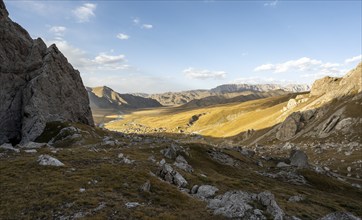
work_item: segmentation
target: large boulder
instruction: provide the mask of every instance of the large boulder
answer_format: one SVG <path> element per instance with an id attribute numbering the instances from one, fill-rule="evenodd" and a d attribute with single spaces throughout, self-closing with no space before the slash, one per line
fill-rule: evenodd
<path id="1" fill-rule="evenodd" d="M 291 138 L 300 130 L 301 124 L 302 114 L 299 112 L 295 112 L 293 113 L 285 119 L 285 121 L 281 124 L 279 129 L 277 133 L 276 134 L 277 139 L 285 141 L 285 140 L 289 140 Z"/>
<path id="2" fill-rule="evenodd" d="M 229 191 L 224 194 L 216 196 L 215 198 L 208 201 L 208 208 L 213 210 L 215 215 L 222 215 L 228 218 L 247 219 L 267 219 L 263 211 L 258 209 L 257 207 L 263 207 L 267 213 L 273 216 L 273 219 L 278 220 L 282 220 L 285 215 L 284 211 L 280 208 L 276 202 L 274 195 L 270 192 L 267 191 L 257 194 L 241 191 Z"/>
<path id="3" fill-rule="evenodd" d="M 64 164 L 57 159 L 48 155 L 40 155 L 38 158 L 39 165 L 48 166 L 64 166 Z"/>
<path id="4" fill-rule="evenodd" d="M 182 175 L 172 168 L 172 166 L 166 163 L 159 167 L 159 169 L 157 173 L 158 175 L 159 176 L 164 180 L 179 187 L 185 187 L 189 184 L 188 183 L 184 177 Z"/>
<path id="5" fill-rule="evenodd" d="M 292 138 L 305 127 L 308 122 L 309 121 L 315 116 L 316 112 L 316 110 L 312 109 L 314 110 L 309 110 L 301 112 L 295 112 L 288 116 L 281 124 L 276 134 L 276 138 L 280 140 L 285 141 L 289 140 Z"/>
<path id="6" fill-rule="evenodd" d="M 43 131 L 47 122 L 54 121 L 60 121 L 81 122 L 89 125 L 93 125 L 93 121 L 87 94 L 78 70 L 76 71 L 54 44 L 47 48 L 42 39 L 33 40 L 25 29 L 11 20 L 2 0 L 0 0 L 0 108 L 0 144 L 8 142 L 15 144 L 21 141 L 24 143 L 35 140 Z"/>
<path id="7" fill-rule="evenodd" d="M 303 151 L 299 150 L 292 150 L 290 156 L 289 161 L 290 159 L 290 164 L 299 168 L 304 168 L 308 167 L 308 157 Z"/>
<path id="8" fill-rule="evenodd" d="M 202 199 L 213 197 L 215 194 L 219 189 L 213 186 L 209 185 L 202 185 L 200 186 L 199 186 L 196 192 L 196 195 L 195 196 Z"/>

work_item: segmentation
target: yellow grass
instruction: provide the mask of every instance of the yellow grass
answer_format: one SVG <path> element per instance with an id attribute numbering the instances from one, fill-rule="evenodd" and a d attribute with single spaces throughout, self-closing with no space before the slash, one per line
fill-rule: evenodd
<path id="1" fill-rule="evenodd" d="M 233 136 L 249 129 L 253 129 L 258 130 L 270 127 L 283 121 L 287 115 L 282 112 L 283 107 L 286 106 L 288 101 L 294 95 L 287 95 L 285 96 L 274 97 L 239 103 L 232 103 L 207 107 L 184 109 L 177 107 L 162 108 L 136 112 L 125 116 L 122 120 L 105 125 L 107 129 L 122 131 L 127 129 L 127 123 L 135 123 L 154 128 L 164 127 L 169 131 L 176 131 L 178 126 L 189 132 L 196 132 L 204 135 L 216 137 L 228 137 Z M 191 116 L 206 113 L 198 119 L 192 126 L 188 127 L 187 125 Z"/>

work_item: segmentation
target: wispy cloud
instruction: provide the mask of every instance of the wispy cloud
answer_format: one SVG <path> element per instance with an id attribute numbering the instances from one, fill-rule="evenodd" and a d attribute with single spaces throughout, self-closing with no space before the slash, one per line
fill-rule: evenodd
<path id="1" fill-rule="evenodd" d="M 278 4 L 278 0 L 274 0 L 274 1 L 264 3 L 264 6 L 268 7 L 266 6 L 274 7 Z"/>
<path id="2" fill-rule="evenodd" d="M 281 63 L 274 64 L 270 63 L 265 64 L 258 66 L 254 69 L 255 72 L 268 71 L 272 73 L 285 73 L 283 72 L 293 73 L 294 75 L 298 75 L 303 78 L 317 79 L 327 75 L 330 76 L 338 77 L 342 76 L 347 73 L 348 69 L 350 69 L 350 64 L 356 61 L 360 61 L 362 57 L 361 56 L 357 56 L 350 58 L 346 59 L 344 63 L 322 62 L 321 60 L 313 59 L 307 57 L 303 57 L 296 60 L 292 60 Z"/>
<path id="3" fill-rule="evenodd" d="M 93 3 L 84 3 L 83 5 L 78 7 L 74 10 L 72 11 L 74 16 L 76 17 L 77 21 L 78 22 L 80 23 L 89 22 L 92 17 L 95 17 L 95 13 L 94 13 L 96 9 L 97 5 Z"/>
<path id="4" fill-rule="evenodd" d="M 128 63 L 123 54 L 114 55 L 104 52 L 100 52 L 94 57 L 90 56 L 87 52 L 70 44 L 65 40 L 61 38 L 57 38 L 52 40 L 47 40 L 45 41 L 47 45 L 56 44 L 60 51 L 66 56 L 69 61 L 75 68 L 80 70 L 83 73 L 89 73 L 98 72 L 99 70 L 106 71 L 110 71 L 127 70 L 132 68 Z"/>
<path id="5" fill-rule="evenodd" d="M 301 59 L 287 61 L 283 63 L 273 64 L 269 64 L 271 63 L 261 65 L 255 68 L 254 71 L 258 72 L 259 71 L 271 71 L 275 73 L 280 73 L 287 72 L 293 70 L 304 71 L 312 69 L 314 67 L 319 67 L 322 63 L 322 61 L 313 59 L 306 57 L 299 58 Z"/>
<path id="6" fill-rule="evenodd" d="M 133 18 L 132 22 L 138 27 L 142 29 L 152 29 L 154 26 L 151 24 L 142 23 L 140 18 L 136 17 L 137 18 Z"/>
<path id="7" fill-rule="evenodd" d="M 237 84 L 277 84 L 281 85 L 290 84 L 296 83 L 294 81 L 282 79 L 275 79 L 271 77 L 241 77 L 243 78 L 238 78 L 230 82 L 230 83 Z"/>
<path id="8" fill-rule="evenodd" d="M 345 63 L 352 63 L 357 61 L 361 62 L 362 60 L 362 55 L 357 55 L 359 56 L 356 56 L 349 58 L 345 60 Z"/>
<path id="9" fill-rule="evenodd" d="M 66 33 L 67 28 L 63 26 L 52 26 L 51 28 L 50 26 L 49 32 L 57 36 L 64 36 L 65 31 Z"/>
<path id="10" fill-rule="evenodd" d="M 147 29 L 152 29 L 153 27 L 153 25 L 149 24 L 144 24 L 143 23 L 142 28 Z"/>
<path id="11" fill-rule="evenodd" d="M 201 80 L 210 79 L 221 79 L 225 78 L 227 73 L 224 71 L 212 71 L 205 69 L 196 69 L 191 67 L 184 70 L 183 69 L 183 74 L 187 77 L 193 79 L 203 79 Z"/>
<path id="12" fill-rule="evenodd" d="M 121 40 L 126 40 L 130 38 L 130 36 L 126 34 L 120 33 L 116 35 L 117 38 Z"/>

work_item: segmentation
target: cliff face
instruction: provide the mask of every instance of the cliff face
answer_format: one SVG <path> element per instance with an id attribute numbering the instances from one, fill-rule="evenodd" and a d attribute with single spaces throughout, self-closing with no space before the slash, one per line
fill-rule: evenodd
<path id="1" fill-rule="evenodd" d="M 326 99 L 331 99 L 343 96 L 352 95 L 362 92 L 362 61 L 355 68 L 350 71 L 344 76 L 342 78 L 334 77 L 325 77 L 314 82 L 311 89 L 311 96 L 320 96 L 322 95 L 326 97 Z"/>
<path id="2" fill-rule="evenodd" d="M 0 0 L 0 109 L 0 144 L 7 142 L 17 143 L 31 141 L 41 134 L 47 122 L 54 121 L 65 121 L 78 122 L 93 125 L 93 121 L 88 98 L 86 91 L 78 71 L 74 69 L 61 52 L 52 44 L 48 49 L 45 44 L 40 38 L 33 40 L 26 30 L 9 18 L 4 2 Z"/>

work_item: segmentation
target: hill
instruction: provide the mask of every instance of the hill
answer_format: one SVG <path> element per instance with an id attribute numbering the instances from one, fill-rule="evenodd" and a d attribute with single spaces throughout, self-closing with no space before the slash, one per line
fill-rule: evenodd
<path id="1" fill-rule="evenodd" d="M 116 92 L 108 87 L 105 86 L 101 87 L 95 87 L 93 88 L 87 87 L 88 96 L 90 101 L 90 106 L 92 110 L 94 119 L 97 124 L 103 123 L 107 121 L 112 120 L 119 117 L 124 112 L 131 111 L 136 109 L 151 108 L 161 107 L 162 105 L 154 99 L 131 95 L 132 94 L 121 94 Z"/>

